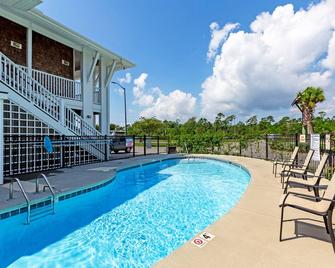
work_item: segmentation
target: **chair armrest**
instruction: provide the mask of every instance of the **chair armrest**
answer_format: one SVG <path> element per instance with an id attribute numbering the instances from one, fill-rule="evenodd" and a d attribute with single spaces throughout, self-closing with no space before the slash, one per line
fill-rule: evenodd
<path id="1" fill-rule="evenodd" d="M 321 184 L 317 185 L 313 185 L 309 187 L 322 189 L 327 189 L 328 185 L 322 184 L 324 185 L 319 185 Z"/>
<path id="2" fill-rule="evenodd" d="M 291 164 L 290 163 L 295 160 L 290 159 L 287 159 L 285 160 L 280 161 L 277 163 L 280 163 L 284 165 L 293 165 Z"/>
<path id="3" fill-rule="evenodd" d="M 295 171 L 291 169 L 290 171 L 289 169 L 289 173 L 292 174 L 301 175 L 305 176 L 307 171 L 306 171 L 303 173 L 295 172 Z M 299 169 L 299 172 L 301 170 L 302 172 L 302 169 Z"/>
<path id="4" fill-rule="evenodd" d="M 286 165 L 285 163 L 285 166 L 292 167 L 297 166 L 294 164 L 287 163 Z"/>
<path id="5" fill-rule="evenodd" d="M 325 178 L 325 176 L 324 175 L 316 176 L 312 174 L 305 174 L 304 176 L 307 178 Z"/>
<path id="6" fill-rule="evenodd" d="M 298 197 L 304 198 L 308 198 L 313 199 L 316 201 L 329 201 L 335 203 L 335 200 L 334 199 L 330 199 L 321 197 L 317 197 L 313 196 L 300 193 L 294 192 L 288 192 L 287 195 L 292 194 Z M 286 198 L 283 200 L 286 201 Z M 284 205 L 284 202 L 283 203 Z"/>

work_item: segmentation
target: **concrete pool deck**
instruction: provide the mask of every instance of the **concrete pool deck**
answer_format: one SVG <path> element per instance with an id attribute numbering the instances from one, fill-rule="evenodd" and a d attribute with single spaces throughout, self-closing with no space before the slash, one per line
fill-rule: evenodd
<path id="1" fill-rule="evenodd" d="M 246 192 L 238 203 L 232 210 L 217 221 L 205 229 L 205 230 L 217 236 L 200 249 L 188 241 L 184 245 L 156 264 L 156 267 L 283 267 L 335 267 L 335 255 L 329 242 L 323 241 L 328 239 L 324 227 L 322 218 L 315 218 L 309 214 L 288 208 L 284 219 L 292 220 L 284 223 L 284 238 L 292 239 L 279 243 L 279 227 L 280 211 L 278 204 L 282 191 L 279 178 L 274 178 L 272 172 L 272 163 L 268 161 L 241 157 L 225 156 L 214 156 L 206 155 L 206 157 L 232 161 L 242 165 L 250 171 L 252 178 Z M 100 183 L 114 176 L 117 169 L 128 167 L 163 159 L 174 157 L 177 155 L 150 155 L 152 156 L 141 157 L 97 163 L 52 171 L 47 174 L 50 181 L 57 189 L 58 194 L 67 193 L 86 186 Z M 15 199 L 8 200 L 8 185 L 1 185 L 0 190 L 0 210 L 3 211 L 25 203 L 19 191 L 14 192 Z M 32 190 L 28 197 L 35 199 L 42 198 L 50 193 L 34 194 L 34 183 L 23 185 Z M 295 228 L 297 233 L 315 237 L 295 237 Z"/>
<path id="2" fill-rule="evenodd" d="M 238 204 L 228 213 L 216 222 L 204 229 L 217 237 L 201 248 L 195 247 L 190 241 L 156 264 L 156 267 L 241 267 L 335 267 L 335 256 L 331 243 L 320 240 L 328 239 L 321 217 L 314 217 L 310 214 L 301 212 L 289 208 L 285 209 L 285 219 L 292 221 L 284 223 L 284 238 L 290 238 L 290 240 L 279 242 L 279 230 L 280 218 L 279 199 L 282 194 L 280 179 L 272 175 L 272 162 L 257 159 L 229 156 L 213 156 L 213 158 L 223 159 L 239 163 L 248 169 L 252 176 L 250 184 Z M 295 225 L 298 233 L 313 236 L 317 238 L 295 236 Z"/>

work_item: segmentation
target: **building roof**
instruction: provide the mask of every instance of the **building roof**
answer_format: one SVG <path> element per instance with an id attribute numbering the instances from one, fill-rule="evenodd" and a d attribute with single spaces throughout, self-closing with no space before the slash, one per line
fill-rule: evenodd
<path id="1" fill-rule="evenodd" d="M 13 19 L 11 15 L 16 16 L 15 22 L 22 24 L 28 23 L 33 30 L 74 48 L 80 49 L 83 47 L 88 47 L 96 51 L 101 55 L 111 60 L 116 60 L 117 62 L 116 69 L 127 69 L 135 66 L 132 62 L 111 51 L 95 42 L 70 29 L 64 25 L 45 15 L 40 11 L 34 8 L 43 1 L 41 0 L 0 0 L 0 11 L 8 15 L 9 19 Z"/>
<path id="2" fill-rule="evenodd" d="M 43 1 L 41 0 L 0 0 L 0 3 L 6 6 L 13 8 L 15 8 L 26 11 L 30 10 L 41 3 Z"/>

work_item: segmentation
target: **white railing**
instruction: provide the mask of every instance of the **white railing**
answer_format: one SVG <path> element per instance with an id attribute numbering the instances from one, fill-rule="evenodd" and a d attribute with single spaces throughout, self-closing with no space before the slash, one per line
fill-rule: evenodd
<path id="1" fill-rule="evenodd" d="M 47 90 L 40 84 L 29 76 L 20 66 L 15 64 L 11 60 L 1 53 L 0 54 L 0 80 L 4 83 L 10 87 L 16 92 L 25 98 L 33 103 L 43 111 L 58 121 L 60 118 L 60 113 L 59 108 L 61 103 L 60 99 Z"/>
<path id="2" fill-rule="evenodd" d="M 68 128 L 75 134 L 81 136 L 101 136 L 101 133 L 88 123 L 80 116 L 77 114 L 70 108 L 64 105 L 64 100 L 54 95 L 47 89 L 45 87 L 29 76 L 21 66 L 17 65 L 0 52 L 0 80 L 11 88 L 16 92 L 33 103 L 43 111 Z"/>
<path id="3" fill-rule="evenodd" d="M 32 69 L 32 78 L 38 82 L 55 95 L 61 97 L 75 100 L 82 101 L 81 86 L 81 82 L 73 80 L 58 76 L 45 72 L 34 69 Z M 27 72 L 28 72 L 27 66 L 19 66 Z"/>
<path id="4" fill-rule="evenodd" d="M 67 107 L 65 107 L 65 117 L 64 115 L 65 121 L 65 125 L 79 136 L 100 136 L 101 134 L 100 132 L 93 127 L 88 123 L 80 116 L 71 109 Z"/>

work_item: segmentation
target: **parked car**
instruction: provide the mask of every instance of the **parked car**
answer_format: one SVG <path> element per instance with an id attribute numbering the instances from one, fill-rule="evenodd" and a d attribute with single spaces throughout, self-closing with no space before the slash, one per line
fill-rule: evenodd
<path id="1" fill-rule="evenodd" d="M 111 144 L 110 146 L 111 152 L 117 153 L 120 151 L 125 151 L 126 153 L 130 153 L 133 147 L 133 141 L 131 138 L 127 138 L 123 136 L 116 136 L 112 138 Z"/>

